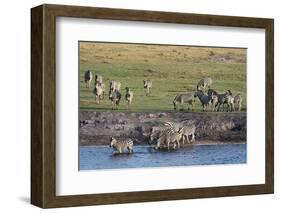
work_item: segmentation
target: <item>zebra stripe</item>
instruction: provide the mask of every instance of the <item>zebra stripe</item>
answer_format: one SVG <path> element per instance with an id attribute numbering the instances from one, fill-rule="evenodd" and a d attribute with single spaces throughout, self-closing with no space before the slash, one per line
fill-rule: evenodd
<path id="1" fill-rule="evenodd" d="M 111 147 L 119 153 L 124 153 L 126 148 L 130 154 L 131 153 L 133 152 L 133 140 L 131 139 L 122 140 L 118 140 L 112 137 L 111 140 L 110 147 Z"/>

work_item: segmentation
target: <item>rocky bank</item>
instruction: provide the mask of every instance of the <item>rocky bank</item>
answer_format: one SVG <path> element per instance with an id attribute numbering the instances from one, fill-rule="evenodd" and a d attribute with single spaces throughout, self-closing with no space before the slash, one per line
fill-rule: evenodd
<path id="1" fill-rule="evenodd" d="M 211 114 L 199 113 L 167 112 L 148 113 L 120 112 L 101 112 L 81 111 L 79 115 L 80 116 L 79 141 L 80 145 L 108 145 L 109 143 L 110 137 L 125 138 L 130 138 L 134 139 L 134 143 L 138 145 L 144 144 L 148 144 L 150 131 L 152 126 L 160 125 L 167 121 L 180 122 L 190 120 L 192 120 L 196 126 L 196 143 L 214 143 L 223 142 L 227 143 L 246 142 L 246 134 L 247 130 L 246 113 L 235 113 L 231 114 L 225 113 Z"/>

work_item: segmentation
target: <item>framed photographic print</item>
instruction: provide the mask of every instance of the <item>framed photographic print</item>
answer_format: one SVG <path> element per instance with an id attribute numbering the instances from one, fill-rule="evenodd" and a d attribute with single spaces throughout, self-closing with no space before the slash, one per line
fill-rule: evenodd
<path id="1" fill-rule="evenodd" d="M 42 5 L 31 9 L 31 80 L 32 84 L 31 169 L 31 203 L 43 208 L 171 200 L 273 193 L 274 189 L 274 33 L 274 23 L 272 19 L 147 11 L 55 5 Z"/>

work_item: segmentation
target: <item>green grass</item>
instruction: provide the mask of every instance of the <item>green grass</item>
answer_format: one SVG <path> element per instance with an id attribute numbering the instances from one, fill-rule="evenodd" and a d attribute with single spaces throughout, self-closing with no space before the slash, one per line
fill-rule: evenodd
<path id="1" fill-rule="evenodd" d="M 125 87 L 130 87 L 134 93 L 133 103 L 131 106 L 131 111 L 169 111 L 173 110 L 172 102 L 176 94 L 195 91 L 197 83 L 201 78 L 210 77 L 213 79 L 213 83 L 212 88 L 220 92 L 231 89 L 234 94 L 241 93 L 243 100 L 243 105 L 242 110 L 246 110 L 246 49 L 220 48 L 214 48 L 179 46 L 147 45 L 123 44 L 86 42 L 80 42 L 80 110 L 87 110 L 103 111 L 112 109 L 108 97 L 109 80 L 117 80 L 121 82 L 121 88 L 122 98 L 119 110 L 126 110 L 124 98 L 125 91 Z M 102 74 L 107 89 L 105 99 L 99 104 L 96 103 L 92 91 L 94 82 L 93 81 L 90 88 L 85 88 L 84 79 L 84 73 L 87 69 L 92 70 L 93 74 Z M 149 79 L 153 81 L 153 86 L 150 97 L 145 96 L 143 85 L 143 79 Z M 195 111 L 200 111 L 201 107 L 198 98 L 194 106 Z"/>

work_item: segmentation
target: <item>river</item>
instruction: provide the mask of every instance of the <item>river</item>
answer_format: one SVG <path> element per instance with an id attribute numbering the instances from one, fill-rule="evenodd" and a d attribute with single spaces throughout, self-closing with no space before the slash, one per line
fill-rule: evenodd
<path id="1" fill-rule="evenodd" d="M 186 146 L 174 151 L 163 151 L 155 150 L 150 146 L 134 146 L 134 154 L 123 154 L 119 155 L 113 154 L 113 150 L 107 146 L 97 145 L 99 146 L 80 146 L 80 159 L 79 157 L 80 170 L 114 169 L 125 168 L 161 167 L 182 166 L 203 165 L 226 164 L 239 164 L 246 163 L 246 144 L 242 143 L 226 144 L 218 144 L 196 145 Z"/>

